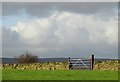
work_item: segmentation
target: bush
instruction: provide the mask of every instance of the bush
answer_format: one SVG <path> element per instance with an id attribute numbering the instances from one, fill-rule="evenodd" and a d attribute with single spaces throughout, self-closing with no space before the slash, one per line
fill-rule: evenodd
<path id="1" fill-rule="evenodd" d="M 36 56 L 34 56 L 30 53 L 26 53 L 21 55 L 17 58 L 18 63 L 34 63 L 38 62 L 38 57 Z"/>

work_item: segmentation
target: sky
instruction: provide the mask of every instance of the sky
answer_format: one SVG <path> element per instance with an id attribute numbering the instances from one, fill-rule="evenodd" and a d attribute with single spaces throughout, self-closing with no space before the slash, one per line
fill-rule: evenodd
<path id="1" fill-rule="evenodd" d="M 2 7 L 2 56 L 5 57 L 16 57 L 27 52 L 29 52 L 40 57 L 48 58 L 63 57 L 88 57 L 92 54 L 95 54 L 95 57 L 104 58 L 117 58 L 118 56 L 118 3 L 116 2 L 3 2 Z"/>

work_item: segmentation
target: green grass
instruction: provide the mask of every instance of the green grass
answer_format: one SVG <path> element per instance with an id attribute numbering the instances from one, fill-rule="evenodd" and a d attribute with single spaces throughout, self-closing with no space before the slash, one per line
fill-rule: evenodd
<path id="1" fill-rule="evenodd" d="M 26 70 L 10 69 L 3 69 L 2 72 L 2 79 L 5 80 L 118 80 L 118 71 L 108 71 L 94 70 L 95 71 L 87 70 Z"/>
<path id="2" fill-rule="evenodd" d="M 0 67 L 0 82 L 2 81 L 2 69 Z"/>

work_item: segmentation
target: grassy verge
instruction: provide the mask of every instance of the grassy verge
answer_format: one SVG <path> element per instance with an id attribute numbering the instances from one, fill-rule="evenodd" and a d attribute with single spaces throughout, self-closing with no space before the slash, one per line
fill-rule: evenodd
<path id="1" fill-rule="evenodd" d="M 110 71 L 94 70 L 95 71 L 87 70 L 28 70 L 12 69 L 3 69 L 2 72 L 2 79 L 5 80 L 118 80 L 118 71 Z"/>

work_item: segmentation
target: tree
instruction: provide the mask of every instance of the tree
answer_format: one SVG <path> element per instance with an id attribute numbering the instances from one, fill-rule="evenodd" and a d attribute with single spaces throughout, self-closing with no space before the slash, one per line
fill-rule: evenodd
<path id="1" fill-rule="evenodd" d="M 38 62 L 38 57 L 33 55 L 30 53 L 26 52 L 25 54 L 20 55 L 17 59 L 18 63 L 34 63 Z"/>

